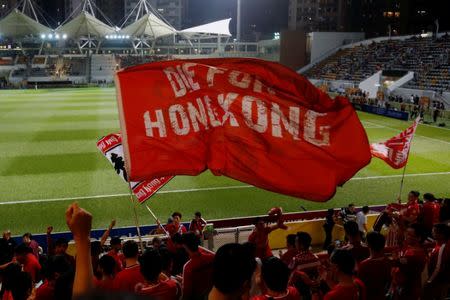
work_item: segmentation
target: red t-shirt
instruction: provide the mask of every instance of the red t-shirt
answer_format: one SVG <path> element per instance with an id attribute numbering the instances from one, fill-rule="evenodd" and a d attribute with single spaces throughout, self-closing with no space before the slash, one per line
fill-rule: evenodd
<path id="1" fill-rule="evenodd" d="M 431 251 L 428 267 L 428 271 L 429 279 L 433 282 L 442 283 L 446 283 L 450 277 L 450 241 L 447 241 L 447 243 L 442 245 L 438 245 Z"/>
<path id="2" fill-rule="evenodd" d="M 30 274 L 33 281 L 34 282 L 36 282 L 37 277 L 38 278 L 40 270 L 41 270 L 41 266 L 38 260 L 33 254 L 29 253 L 26 256 L 25 262 L 23 265 L 23 271 L 28 273 Z"/>
<path id="3" fill-rule="evenodd" d="M 178 287 L 177 282 L 171 279 L 159 282 L 157 285 L 139 284 L 137 285 L 135 290 L 138 295 L 146 296 L 150 296 L 153 300 L 171 300 L 178 299 L 180 295 L 180 291 Z"/>
<path id="4" fill-rule="evenodd" d="M 368 258 L 370 255 L 370 251 L 368 247 L 364 246 L 361 244 L 349 244 L 343 247 L 342 248 L 342 249 L 349 250 L 351 253 L 356 262 L 359 263 L 364 260 Z"/>
<path id="5" fill-rule="evenodd" d="M 422 208 L 423 218 L 423 222 L 426 229 L 431 231 L 434 224 L 439 222 L 439 219 L 440 207 L 438 203 L 426 201 L 423 205 Z"/>
<path id="6" fill-rule="evenodd" d="M 124 269 L 117 274 L 114 280 L 114 290 L 122 291 L 133 292 L 135 291 L 135 287 L 138 283 L 142 283 L 146 281 L 140 271 L 140 266 L 141 265 L 137 264 L 136 265 L 124 268 Z"/>
<path id="7" fill-rule="evenodd" d="M 392 262 L 387 258 L 383 256 L 379 258 L 369 258 L 363 261 L 359 264 L 358 271 L 358 277 L 364 284 L 366 288 L 367 294 L 367 300 L 373 300 L 384 299 L 386 293 L 389 288 L 391 282 L 391 278 Z"/>
<path id="8" fill-rule="evenodd" d="M 337 285 L 325 295 L 324 300 L 366 300 L 366 290 L 363 282 L 356 278 L 353 280 L 354 284 L 349 286 L 344 286 L 340 284 Z"/>
<path id="9" fill-rule="evenodd" d="M 256 246 L 256 257 L 258 257 L 262 259 L 273 256 L 272 253 L 271 249 L 269 245 L 268 236 L 272 229 L 268 227 L 265 227 L 264 229 L 260 231 L 255 229 L 250 235 L 248 239 L 248 241 L 255 244 Z"/>
<path id="10" fill-rule="evenodd" d="M 288 251 L 283 254 L 282 254 L 280 258 L 285 264 L 289 266 L 289 265 L 294 257 L 298 254 L 298 251 L 295 249 L 289 249 Z"/>
<path id="11" fill-rule="evenodd" d="M 94 277 L 94 287 L 101 290 L 110 291 L 113 289 L 114 285 L 114 278 L 110 278 L 103 280 L 98 280 L 98 279 Z"/>
<path id="12" fill-rule="evenodd" d="M 106 254 L 114 258 L 115 262 L 116 262 L 115 271 L 116 274 L 122 270 L 123 269 L 124 261 L 124 255 L 121 253 L 117 253 L 113 250 L 111 250 Z"/>
<path id="13" fill-rule="evenodd" d="M 213 268 L 214 254 L 204 251 L 199 251 L 198 255 L 193 256 L 184 266 L 183 271 L 183 276 L 182 287 L 183 295 L 186 299 L 195 298 L 199 298 L 207 296 L 213 285 L 212 278 L 213 272 Z"/>
<path id="14" fill-rule="evenodd" d="M 311 280 L 315 280 L 319 274 L 318 269 L 321 264 L 319 259 L 317 255 L 308 250 L 309 251 L 301 251 L 294 257 L 289 265 L 289 269 L 305 272 Z"/>
<path id="15" fill-rule="evenodd" d="M 300 296 L 300 295 L 296 288 L 292 286 L 289 286 L 287 290 L 287 294 L 285 296 L 277 297 L 270 296 L 266 295 L 261 295 L 255 296 L 250 299 L 254 300 L 267 300 L 271 299 L 276 300 L 297 300 L 301 299 Z"/>
<path id="16" fill-rule="evenodd" d="M 415 223 L 420 213 L 420 207 L 417 201 L 412 201 L 407 203 L 406 208 L 401 211 L 401 215 L 409 219 L 412 218 L 411 221 L 408 222 L 413 223 Z"/>
<path id="17" fill-rule="evenodd" d="M 38 300 L 51 300 L 55 299 L 54 290 L 54 285 L 49 283 L 47 280 L 36 290 L 35 298 L 33 299 Z"/>
<path id="18" fill-rule="evenodd" d="M 202 218 L 198 220 L 194 219 L 191 222 L 189 227 L 189 231 L 194 232 L 197 236 L 201 236 L 202 233 L 205 226 L 206 226 L 206 221 Z"/>

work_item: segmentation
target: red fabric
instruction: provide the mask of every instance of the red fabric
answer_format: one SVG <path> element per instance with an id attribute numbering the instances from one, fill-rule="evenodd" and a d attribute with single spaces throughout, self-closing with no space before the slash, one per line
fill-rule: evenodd
<path id="1" fill-rule="evenodd" d="M 38 277 L 39 273 L 41 269 L 41 266 L 39 262 L 35 256 L 33 254 L 29 253 L 26 256 L 25 263 L 24 261 L 23 267 L 23 271 L 29 273 L 34 283 L 35 282 Z"/>
<path id="2" fill-rule="evenodd" d="M 296 288 L 292 286 L 289 286 L 287 290 L 287 295 L 280 297 L 276 297 L 264 295 L 255 296 L 250 299 L 254 300 L 298 300 L 300 299 L 300 295 Z"/>
<path id="3" fill-rule="evenodd" d="M 100 280 L 94 278 L 94 286 L 98 289 L 106 291 L 110 291 L 113 290 L 114 286 L 114 278 L 110 278 L 103 280 L 104 279 Z"/>
<path id="4" fill-rule="evenodd" d="M 305 272 L 312 280 L 316 279 L 319 274 L 318 268 L 319 268 L 321 264 L 318 256 L 313 253 L 314 252 L 308 251 L 302 251 L 297 254 L 292 260 L 289 266 L 290 269 Z"/>
<path id="5" fill-rule="evenodd" d="M 144 296 L 149 296 L 153 299 L 158 300 L 168 300 L 179 299 L 180 293 L 177 283 L 173 280 L 169 279 L 161 282 L 156 285 L 149 285 L 145 284 L 136 286 L 136 294 Z"/>
<path id="6" fill-rule="evenodd" d="M 411 201 L 407 203 L 406 208 L 406 209 L 401 210 L 401 216 L 409 219 L 411 218 L 410 224 L 411 223 L 415 223 L 420 213 L 420 206 L 418 202 L 416 201 Z"/>
<path id="7" fill-rule="evenodd" d="M 272 229 L 268 227 L 266 227 L 262 230 L 253 230 L 248 239 L 248 241 L 255 244 L 256 246 L 256 257 L 258 257 L 262 259 L 273 256 L 271 249 L 269 245 L 268 236 Z"/>
<path id="8" fill-rule="evenodd" d="M 435 223 L 439 223 L 439 218 L 440 208 L 439 204 L 435 202 L 428 201 L 424 203 L 422 207 L 423 219 L 424 226 L 425 226 L 427 230 L 431 231 L 433 226 Z"/>
<path id="9" fill-rule="evenodd" d="M 407 163 L 412 139 L 413 137 L 420 119 L 420 117 L 418 117 L 411 126 L 399 134 L 382 143 L 375 143 L 370 145 L 372 156 L 377 157 L 383 160 L 394 169 L 398 169 L 404 167 Z"/>
<path id="10" fill-rule="evenodd" d="M 48 283 L 50 282 L 46 281 L 36 290 L 36 292 L 34 300 L 51 300 L 55 299 L 54 290 L 54 285 Z"/>
<path id="11" fill-rule="evenodd" d="M 204 219 L 200 218 L 199 220 L 193 219 L 190 224 L 189 229 L 189 231 L 194 232 L 196 235 L 201 237 L 203 230 L 207 223 L 206 222 Z"/>
<path id="12" fill-rule="evenodd" d="M 346 286 L 339 284 L 337 285 L 330 291 L 325 295 L 324 300 L 365 300 L 366 298 L 366 290 L 363 282 L 355 277 L 354 281 L 354 285 Z"/>
<path id="13" fill-rule="evenodd" d="M 371 156 L 366 133 L 349 101 L 342 97 L 331 98 L 295 72 L 277 63 L 247 58 L 243 59 L 217 59 L 179 60 L 150 63 L 126 69 L 117 73 L 118 98 L 125 159 L 128 174 L 133 181 L 172 175 L 197 175 L 209 168 L 216 175 L 224 175 L 272 191 L 317 201 L 326 201 L 334 195 L 337 187 L 345 183 L 359 170 L 370 162 Z"/>
<path id="14" fill-rule="evenodd" d="M 298 254 L 298 250 L 294 249 L 288 249 L 285 253 L 281 255 L 280 259 L 287 265 L 289 265 L 294 257 Z"/>
<path id="15" fill-rule="evenodd" d="M 117 274 L 114 280 L 114 290 L 133 292 L 135 291 L 135 287 L 138 283 L 142 283 L 145 281 L 140 271 L 140 265 L 135 265 L 131 267 L 125 268 Z"/>
<path id="16" fill-rule="evenodd" d="M 391 282 L 391 275 L 392 263 L 389 259 L 385 257 L 379 258 L 369 258 L 363 261 L 359 264 L 358 271 L 358 278 L 365 284 L 367 293 L 367 300 L 373 300 L 384 299 Z"/>
<path id="17" fill-rule="evenodd" d="M 114 258 L 115 262 L 116 262 L 115 271 L 116 274 L 122 270 L 123 268 L 124 263 L 124 259 L 125 259 L 123 254 L 122 253 L 118 253 L 113 250 L 111 250 L 106 254 Z"/>
<path id="18" fill-rule="evenodd" d="M 358 244 L 350 244 L 346 245 L 341 249 L 348 250 L 351 252 L 351 253 L 356 262 L 359 263 L 364 260 L 368 258 L 370 256 L 370 252 L 369 248 L 360 243 Z"/>
<path id="19" fill-rule="evenodd" d="M 447 241 L 446 244 L 440 245 L 436 245 L 432 251 L 430 257 L 428 267 L 428 275 L 431 277 L 438 265 L 438 258 L 439 250 L 445 245 L 439 266 L 439 271 L 436 276 L 433 280 L 433 282 L 442 283 L 446 283 L 450 277 L 450 241 Z"/>
<path id="20" fill-rule="evenodd" d="M 207 296 L 213 285 L 212 279 L 213 275 L 213 268 L 214 254 L 206 252 L 200 252 L 194 256 L 184 265 L 183 272 L 183 276 L 182 289 L 183 297 L 187 299 L 199 299 Z"/>

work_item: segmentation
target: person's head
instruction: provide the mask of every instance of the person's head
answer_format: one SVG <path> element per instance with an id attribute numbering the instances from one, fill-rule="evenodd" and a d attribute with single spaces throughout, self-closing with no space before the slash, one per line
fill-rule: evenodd
<path id="1" fill-rule="evenodd" d="M 155 236 L 152 240 L 152 247 L 156 249 L 159 249 L 161 246 L 162 242 L 160 238 L 156 237 Z"/>
<path id="2" fill-rule="evenodd" d="M 174 212 L 172 215 L 173 223 L 178 224 L 176 225 L 180 224 L 182 218 L 182 214 L 179 212 Z"/>
<path id="3" fill-rule="evenodd" d="M 200 220 L 202 216 L 201 217 L 201 212 L 197 212 L 199 211 L 195 212 L 194 216 L 195 220 Z"/>
<path id="4" fill-rule="evenodd" d="M 184 233 L 181 237 L 181 243 L 187 252 L 190 254 L 197 252 L 200 244 L 200 240 L 199 239 L 195 234 L 194 232 L 186 232 L 188 233 Z"/>
<path id="5" fill-rule="evenodd" d="M 5 230 L 3 233 L 3 239 L 8 240 L 11 238 L 11 231 L 9 230 Z"/>
<path id="6" fill-rule="evenodd" d="M 427 202 L 434 202 L 436 199 L 433 194 L 429 193 L 425 193 L 423 196 L 423 199 Z"/>
<path id="7" fill-rule="evenodd" d="M 161 256 L 156 249 L 147 249 L 139 259 L 140 263 L 140 271 L 146 281 L 153 283 L 158 281 L 158 278 L 162 270 L 162 263 Z"/>
<path id="8" fill-rule="evenodd" d="M 368 214 L 370 209 L 369 206 L 364 206 L 362 207 L 362 211 L 366 216 Z"/>
<path id="9" fill-rule="evenodd" d="M 352 203 L 348 205 L 348 210 L 353 213 L 355 212 L 355 205 Z"/>
<path id="10" fill-rule="evenodd" d="M 116 251 L 120 251 L 122 247 L 122 242 L 120 238 L 118 237 L 114 237 L 112 238 L 111 239 L 110 243 L 111 249 L 112 249 Z"/>
<path id="11" fill-rule="evenodd" d="M 406 230 L 406 235 L 405 237 L 407 245 L 414 246 L 420 245 L 424 240 L 426 235 L 424 227 L 421 224 L 415 223 L 409 226 Z"/>
<path id="12" fill-rule="evenodd" d="M 266 225 L 264 219 L 260 217 L 256 217 L 254 221 L 254 223 L 256 230 L 262 230 L 264 229 Z"/>
<path id="13" fill-rule="evenodd" d="M 338 276 L 340 273 L 341 275 L 352 276 L 355 268 L 355 261 L 350 251 L 348 250 L 342 249 L 338 249 L 336 250 L 335 250 L 331 257 L 331 266 L 333 271 L 337 272 Z"/>
<path id="14" fill-rule="evenodd" d="M 354 221 L 349 221 L 344 224 L 344 230 L 347 237 L 347 238 L 352 239 L 356 239 L 359 237 L 360 239 L 361 234 L 359 230 L 358 224 Z"/>
<path id="15" fill-rule="evenodd" d="M 124 253 L 125 258 L 135 258 L 137 259 L 139 253 L 138 244 L 133 240 L 129 240 L 125 242 L 122 247 L 123 255 Z"/>
<path id="16" fill-rule="evenodd" d="M 385 238 L 382 234 L 378 232 L 372 231 L 367 234 L 366 238 L 368 247 L 372 253 L 381 253 L 383 250 L 385 246 Z"/>
<path id="17" fill-rule="evenodd" d="M 286 240 L 286 244 L 288 249 L 292 249 L 296 248 L 296 235 L 294 234 L 289 234 L 288 236 L 287 234 Z"/>
<path id="18" fill-rule="evenodd" d="M 242 245 L 249 254 L 250 252 L 251 257 L 256 258 L 257 252 L 256 254 L 257 246 L 256 248 L 256 243 L 247 241 L 246 243 L 245 241 Z"/>
<path id="19" fill-rule="evenodd" d="M 327 210 L 327 216 L 328 216 L 332 217 L 334 214 L 334 209 L 331 208 Z"/>
<path id="20" fill-rule="evenodd" d="M 308 232 L 298 232 L 296 235 L 296 246 L 299 251 L 302 251 L 309 250 L 311 245 L 312 239 Z"/>
<path id="21" fill-rule="evenodd" d="M 46 271 L 46 278 L 55 280 L 58 278 L 63 274 L 72 270 L 72 266 L 71 265 L 63 255 L 50 256 L 47 262 Z"/>
<path id="22" fill-rule="evenodd" d="M 97 259 L 102 252 L 103 251 L 102 246 L 100 241 L 94 241 L 92 242 L 91 243 L 91 256 L 93 257 L 97 257 Z"/>
<path id="23" fill-rule="evenodd" d="M 279 293 L 285 292 L 287 289 L 290 272 L 289 268 L 279 258 L 271 257 L 263 261 L 261 271 L 261 276 L 265 286 L 271 291 Z"/>
<path id="24" fill-rule="evenodd" d="M 100 258 L 99 263 L 99 268 L 103 276 L 114 276 L 114 274 L 116 267 L 116 262 L 114 258 L 112 256 L 108 255 L 104 255 Z"/>
<path id="25" fill-rule="evenodd" d="M 14 300 L 27 300 L 31 294 L 32 292 L 32 279 L 30 274 L 26 272 L 21 272 L 16 275 L 16 276 L 12 285 L 11 290 L 12 295 Z"/>
<path id="26" fill-rule="evenodd" d="M 251 286 L 251 279 L 256 267 L 256 262 L 249 251 L 242 245 L 234 243 L 226 244 L 219 248 L 214 258 L 213 281 L 214 287 L 221 293 L 228 296 L 234 296 L 237 298 L 247 293 Z"/>
<path id="27" fill-rule="evenodd" d="M 55 242 L 55 254 L 59 255 L 62 254 L 66 253 L 68 246 L 68 241 L 64 238 L 58 238 Z"/>
<path id="28" fill-rule="evenodd" d="M 28 245 L 31 243 L 32 238 L 32 234 L 30 233 L 25 233 L 22 237 L 23 244 L 24 242 L 27 246 Z"/>
<path id="29" fill-rule="evenodd" d="M 166 248 L 168 247 L 160 247 L 158 250 L 159 253 L 161 257 L 162 271 L 170 274 L 172 269 L 173 261 L 173 254 Z"/>
<path id="30" fill-rule="evenodd" d="M 450 228 L 447 224 L 443 223 L 438 223 L 433 226 L 432 232 L 433 238 L 437 241 L 444 242 L 449 240 L 450 238 Z"/>
<path id="31" fill-rule="evenodd" d="M 408 195 L 408 202 L 418 201 L 420 194 L 418 191 L 410 191 Z"/>
<path id="32" fill-rule="evenodd" d="M 19 263 L 23 264 L 26 262 L 27 256 L 28 254 L 32 252 L 31 248 L 26 245 L 26 244 L 23 243 L 19 245 L 14 249 L 14 254 L 16 258 Z"/>

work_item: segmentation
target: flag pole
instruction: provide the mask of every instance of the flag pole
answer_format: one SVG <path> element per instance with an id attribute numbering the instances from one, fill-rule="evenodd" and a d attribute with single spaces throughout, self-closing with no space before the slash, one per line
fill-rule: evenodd
<path id="1" fill-rule="evenodd" d="M 401 204 L 401 196 L 403 188 L 404 183 L 404 179 L 406 170 L 407 162 L 403 168 L 403 172 L 401 181 L 399 194 L 398 199 L 398 203 Z M 408 152 L 408 157 L 409 155 L 409 150 Z"/>
<path id="2" fill-rule="evenodd" d="M 156 216 L 147 204 L 145 204 L 145 206 L 150 213 L 153 217 L 156 220 L 154 221 L 158 221 L 158 218 Z M 158 224 L 160 228 L 164 231 L 167 236 L 169 236 L 169 235 L 166 229 L 160 224 Z"/>
<path id="3" fill-rule="evenodd" d="M 144 248 L 141 234 L 140 229 L 137 211 L 136 206 L 136 202 L 134 199 L 132 190 L 130 182 L 128 182 L 128 185 L 130 193 L 130 199 L 132 203 L 133 207 L 134 214 L 135 224 L 137 231 L 139 243 L 141 250 L 142 254 L 144 252 Z"/>

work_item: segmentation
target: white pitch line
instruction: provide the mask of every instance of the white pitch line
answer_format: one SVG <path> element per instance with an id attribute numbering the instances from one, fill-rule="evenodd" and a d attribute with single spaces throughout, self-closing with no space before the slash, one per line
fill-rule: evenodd
<path id="1" fill-rule="evenodd" d="M 20 201 L 0 202 L 0 205 L 12 205 L 16 204 L 39 203 L 52 202 L 69 201 L 91 199 L 111 198 L 129 196 L 128 192 L 123 194 L 101 195 L 88 196 L 76 197 L 60 198 L 46 199 L 24 200 Z M 157 192 L 157 194 L 182 193 L 204 191 L 225 190 L 239 189 L 250 188 L 256 188 L 251 185 L 236 185 L 234 186 L 225 186 L 219 187 L 199 188 L 186 189 L 172 190 L 165 190 Z M 389 178 L 397 178 L 403 175 L 386 175 L 384 176 L 379 176 L 357 177 L 351 178 L 350 181 L 357 180 L 386 179 Z M 406 174 L 405 177 L 431 176 L 436 175 L 450 175 L 450 172 L 437 172 L 433 173 L 428 173 Z"/>
<path id="2" fill-rule="evenodd" d="M 368 121 L 364 121 L 367 123 L 369 123 L 373 125 L 377 125 L 381 127 L 382 128 L 390 129 L 392 131 L 398 132 L 398 133 L 402 131 L 399 129 L 387 126 L 374 122 Z M 445 141 L 440 139 L 437 139 L 421 135 L 420 135 L 416 133 L 415 136 L 420 137 L 422 138 L 431 140 L 444 143 L 450 145 L 450 142 Z M 423 124 L 418 124 L 421 125 Z"/>

